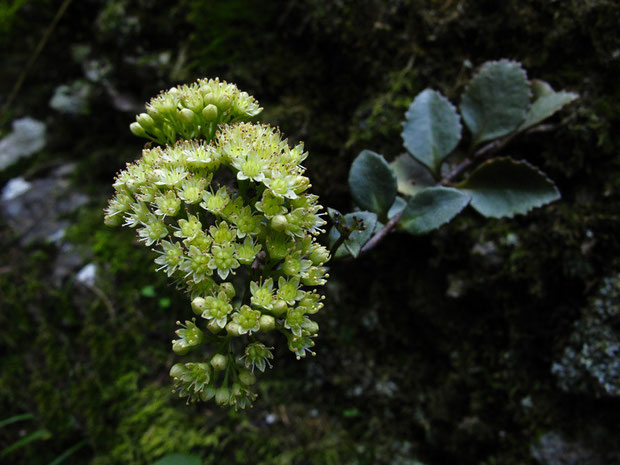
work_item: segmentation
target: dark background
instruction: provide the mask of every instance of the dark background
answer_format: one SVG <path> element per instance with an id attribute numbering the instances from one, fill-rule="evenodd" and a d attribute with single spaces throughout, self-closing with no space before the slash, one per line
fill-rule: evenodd
<path id="1" fill-rule="evenodd" d="M 10 0 L 0 5 L 0 106 L 0 136 L 10 134 L 12 121 L 27 115 L 46 123 L 47 142 L 43 150 L 0 171 L 0 186 L 19 176 L 37 186 L 62 180 L 37 210 L 37 194 L 15 218 L 4 202 L 0 230 L 0 420 L 28 412 L 33 418 L 0 429 L 0 450 L 36 431 L 47 430 L 45 437 L 1 458 L 1 463 L 46 464 L 73 446 L 83 444 L 65 463 L 149 464 L 170 453 L 193 452 L 207 464 L 620 464 L 620 372 L 612 370 L 620 355 L 619 264 L 620 131 L 620 5 L 612 0 L 552 1 L 397 0 L 323 1 L 76 0 L 70 3 L 31 68 L 26 67 L 62 2 L 48 0 Z M 142 144 L 127 128 L 148 98 L 175 84 L 217 75 L 255 96 L 265 109 L 259 120 L 279 126 L 292 142 L 303 140 L 310 156 L 305 163 L 321 204 L 350 212 L 352 205 L 346 180 L 349 165 L 361 149 L 371 149 L 391 160 L 403 151 L 400 133 L 404 112 L 416 93 L 430 86 L 457 103 L 465 84 L 484 61 L 502 58 L 520 61 L 531 77 L 580 94 L 580 100 L 552 118 L 553 131 L 520 137 L 505 153 L 535 163 L 557 182 L 563 199 L 523 217 L 501 220 L 485 219 L 470 210 L 439 230 L 421 238 L 395 233 L 359 261 L 332 262 L 325 308 L 318 317 L 317 356 L 298 362 L 283 346 L 277 348 L 275 367 L 262 377 L 254 409 L 238 412 L 223 410 L 210 403 L 187 406 L 173 395 L 167 371 L 175 360 L 169 347 L 176 320 L 190 317 L 188 300 L 154 271 L 153 257 L 128 232 L 103 227 L 102 214 L 115 172 L 140 155 Z M 17 224 L 24 221 L 35 231 L 60 218 L 66 227 L 63 239 L 27 238 Z M 72 110 L 49 106 L 62 84 L 85 96 Z M 93 287 L 80 284 L 75 274 L 88 264 L 96 265 L 97 279 Z"/>

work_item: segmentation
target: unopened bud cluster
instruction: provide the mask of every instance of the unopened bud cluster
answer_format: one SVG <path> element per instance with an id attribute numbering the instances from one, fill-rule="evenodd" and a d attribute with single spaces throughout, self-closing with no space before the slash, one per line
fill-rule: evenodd
<path id="1" fill-rule="evenodd" d="M 205 138 L 209 140 L 213 137 L 219 125 L 240 121 L 244 121 L 258 114 L 262 110 L 254 98 L 244 92 L 239 91 L 235 85 L 215 79 L 202 79 L 190 85 L 184 85 L 172 88 L 152 99 L 146 106 L 146 112 L 138 115 L 135 122 L 130 125 L 130 129 L 136 136 L 148 138 L 160 144 L 172 144 L 179 139 Z"/>
<path id="2" fill-rule="evenodd" d="M 291 148 L 278 131 L 270 126 L 247 123 L 221 124 L 255 115 L 260 109 L 254 99 L 231 85 L 214 80 L 204 81 L 172 89 L 149 102 L 146 113 L 138 116 L 138 123 L 150 139 L 164 143 L 181 137 L 174 145 L 145 149 L 140 159 L 119 173 L 114 184 L 116 192 L 105 212 L 106 224 L 134 227 L 143 244 L 155 247 L 157 268 L 187 288 L 195 318 L 180 325 L 172 348 L 179 356 L 193 352 L 202 360 L 175 364 L 171 369 L 179 394 L 189 400 L 214 400 L 219 404 L 245 408 L 256 396 L 251 387 L 255 383 L 254 368 L 263 371 L 273 357 L 271 349 L 258 339 L 263 332 L 278 331 L 284 335 L 289 349 L 299 358 L 311 351 L 319 327 L 310 317 L 321 309 L 323 297 L 314 289 L 325 284 L 329 251 L 315 240 L 324 223 L 317 197 L 308 192 L 310 184 L 300 163 L 308 156 L 301 143 Z M 143 136 L 137 128 L 133 122 L 131 131 Z M 204 350 L 205 344 L 216 349 L 210 352 Z"/>

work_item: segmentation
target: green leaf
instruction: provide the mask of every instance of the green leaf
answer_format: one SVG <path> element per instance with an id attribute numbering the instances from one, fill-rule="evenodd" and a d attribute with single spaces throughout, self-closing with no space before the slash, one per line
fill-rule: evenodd
<path id="1" fill-rule="evenodd" d="M 70 456 L 85 445 L 86 445 L 86 441 L 81 441 L 70 448 L 68 449 L 47 465 L 59 465 L 62 463 Z"/>
<path id="2" fill-rule="evenodd" d="M 372 236 L 377 222 L 377 215 L 371 212 L 364 211 L 360 212 L 355 212 L 344 215 L 344 219 L 346 226 L 353 227 L 354 223 L 363 224 L 364 228 L 360 230 L 353 231 L 350 235 L 338 249 L 333 256 L 336 258 L 342 258 L 351 255 L 356 258 L 360 253 L 361 249 Z M 333 226 L 330 231 L 328 240 L 331 248 L 340 237 L 340 232 Z"/>
<path id="3" fill-rule="evenodd" d="M 486 62 L 479 73 L 474 76 L 466 88 L 461 100 L 460 109 L 464 121 L 472 133 L 474 145 L 506 135 L 514 131 L 525 118 L 527 110 L 530 104 L 530 89 L 525 72 L 519 63 L 506 60 Z"/>
<path id="4" fill-rule="evenodd" d="M 34 441 L 41 439 L 48 439 L 51 437 L 51 433 L 48 431 L 43 429 L 30 434 L 20 439 L 7 447 L 0 452 L 0 458 Z"/>
<path id="5" fill-rule="evenodd" d="M 151 465 L 201 465 L 202 462 L 199 456 L 188 454 L 173 454 L 164 457 L 160 459 Z"/>
<path id="6" fill-rule="evenodd" d="M 382 156 L 371 151 L 363 150 L 354 161 L 349 172 L 349 184 L 352 196 L 356 203 L 363 209 L 372 211 L 381 216 L 385 215 L 394 201 L 397 191 L 397 183 L 395 175 L 390 166 Z"/>
<path id="7" fill-rule="evenodd" d="M 555 92 L 549 84 L 543 81 L 537 80 L 532 82 L 532 89 L 535 100 L 529 109 L 525 119 L 518 128 L 520 132 L 539 123 L 561 109 L 564 106 L 572 102 L 578 98 L 578 94 L 563 91 Z"/>
<path id="8" fill-rule="evenodd" d="M 434 173 L 438 173 L 441 163 L 456 147 L 461 137 L 461 125 L 459 116 L 454 106 L 443 96 L 438 92 L 430 89 L 426 89 L 416 96 L 405 115 L 407 120 L 403 123 L 402 137 L 405 147 L 415 159 L 427 167 Z"/>
<path id="9" fill-rule="evenodd" d="M 406 153 L 402 153 L 390 164 L 397 179 L 397 189 L 399 193 L 408 196 L 414 195 L 423 188 L 433 186 L 435 181 L 427 169 Z"/>
<path id="10" fill-rule="evenodd" d="M 407 204 L 407 202 L 402 198 L 403 197 L 397 196 L 387 215 L 389 219 L 390 219 L 399 214 L 403 211 Z"/>
<path id="11" fill-rule="evenodd" d="M 454 188 L 440 187 L 432 187 L 422 190 L 410 199 L 401 217 L 399 224 L 400 228 L 412 234 L 423 234 L 437 228 L 448 222 L 464 209 L 470 201 L 470 196 Z"/>
<path id="12" fill-rule="evenodd" d="M 485 162 L 479 167 L 462 183 L 458 187 L 472 196 L 471 206 L 485 217 L 511 217 L 516 214 L 525 214 L 533 208 L 541 206 L 559 199 L 560 193 L 552 181 L 541 171 L 525 161 L 516 161 L 509 158 L 499 158 Z"/>
<path id="13" fill-rule="evenodd" d="M 27 413 L 25 414 L 21 414 L 10 417 L 1 421 L 0 422 L 0 428 L 16 422 L 30 419 L 34 418 L 32 414 Z"/>

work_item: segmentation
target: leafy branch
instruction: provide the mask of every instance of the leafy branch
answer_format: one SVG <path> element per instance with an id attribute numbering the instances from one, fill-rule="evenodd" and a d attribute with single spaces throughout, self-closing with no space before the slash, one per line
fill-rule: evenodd
<path id="1" fill-rule="evenodd" d="M 549 84 L 538 80 L 528 81 L 525 72 L 519 63 L 507 60 L 486 62 L 465 89 L 458 109 L 439 92 L 428 88 L 416 96 L 405 115 L 402 136 L 407 153 L 398 157 L 390 164 L 380 154 L 367 150 L 362 151 L 354 161 L 349 172 L 349 183 L 353 199 L 362 211 L 346 214 L 343 218 L 365 218 L 371 221 L 373 228 L 366 228 L 364 234 L 346 233 L 341 226 L 335 225 L 329 235 L 333 256 L 357 256 L 372 249 L 392 231 L 398 229 L 414 234 L 424 234 L 449 222 L 468 205 L 486 217 L 502 218 L 527 213 L 531 210 L 559 199 L 560 194 L 554 183 L 539 169 L 527 162 L 505 157 L 494 158 L 519 134 L 551 130 L 555 127 L 540 123 L 579 97 L 573 93 L 553 90 Z M 468 153 L 467 157 L 450 170 L 444 169 L 446 161 L 458 151 Z M 464 150 L 457 150 L 462 138 L 462 120 L 470 133 L 470 146 Z"/>

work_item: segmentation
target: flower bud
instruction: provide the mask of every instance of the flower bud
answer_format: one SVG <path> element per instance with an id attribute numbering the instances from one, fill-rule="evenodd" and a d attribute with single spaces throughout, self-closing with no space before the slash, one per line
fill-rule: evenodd
<path id="1" fill-rule="evenodd" d="M 309 260 L 310 259 L 314 265 L 320 265 L 330 260 L 330 255 L 328 250 L 325 246 L 320 246 L 313 251 L 309 256 Z"/>
<path id="2" fill-rule="evenodd" d="M 193 312 L 197 315 L 202 315 L 202 314 L 205 310 L 207 305 L 205 299 L 201 297 L 197 297 L 192 300 L 191 305 Z"/>
<path id="3" fill-rule="evenodd" d="M 229 282 L 223 282 L 220 286 L 220 290 L 223 290 L 227 297 L 230 299 L 234 298 L 236 294 L 236 292 L 233 284 Z"/>
<path id="4" fill-rule="evenodd" d="M 306 320 L 303 324 L 302 326 L 302 330 L 310 335 L 315 335 L 318 333 L 319 329 L 319 324 L 314 321 L 310 320 Z"/>
<path id="5" fill-rule="evenodd" d="M 212 385 L 208 385 L 201 391 L 200 396 L 201 400 L 203 401 L 207 401 L 211 399 L 215 396 L 217 389 Z"/>
<path id="6" fill-rule="evenodd" d="M 272 218 L 271 223 L 271 227 L 276 230 L 279 231 L 284 231 L 286 228 L 288 224 L 287 218 L 283 215 L 276 215 Z"/>
<path id="7" fill-rule="evenodd" d="M 187 371 L 184 365 L 180 363 L 174 364 L 171 368 L 169 373 L 172 378 L 177 378 L 179 377 Z"/>
<path id="8" fill-rule="evenodd" d="M 226 326 L 226 330 L 228 335 L 231 336 L 239 336 L 244 333 L 241 333 L 242 329 L 240 325 L 236 323 L 231 321 Z"/>
<path id="9" fill-rule="evenodd" d="M 179 116 L 181 120 L 182 121 L 187 124 L 192 124 L 194 120 L 194 115 L 193 111 L 187 108 L 184 108 L 179 111 Z"/>
<path id="10" fill-rule="evenodd" d="M 259 320 L 260 326 L 260 330 L 264 332 L 272 331 L 275 327 L 275 318 L 269 315 L 262 315 Z"/>
<path id="11" fill-rule="evenodd" d="M 106 215 L 104 218 L 104 223 L 106 226 L 115 227 L 120 226 L 122 223 L 123 216 L 119 214 L 114 214 L 116 215 Z"/>
<path id="12" fill-rule="evenodd" d="M 222 328 L 218 325 L 216 320 L 212 320 L 208 323 L 207 328 L 212 334 L 216 334 L 222 330 Z"/>
<path id="13" fill-rule="evenodd" d="M 212 104 L 208 104 L 202 111 L 202 115 L 205 120 L 208 121 L 216 121 L 218 116 L 218 110 L 216 106 Z"/>
<path id="14" fill-rule="evenodd" d="M 278 300 L 273 304 L 272 311 L 277 316 L 279 316 L 285 313 L 287 313 L 286 312 L 288 308 L 286 302 L 283 300 Z"/>
<path id="15" fill-rule="evenodd" d="M 228 387 L 222 386 L 216 390 L 215 396 L 215 400 L 218 405 L 223 406 L 228 404 L 229 403 L 230 393 Z"/>
<path id="16" fill-rule="evenodd" d="M 144 128 L 138 122 L 134 122 L 130 124 L 130 129 L 133 134 L 139 137 L 146 137 L 146 132 Z"/>
<path id="17" fill-rule="evenodd" d="M 226 368 L 228 360 L 227 359 L 224 355 L 220 354 L 215 354 L 212 358 L 210 362 L 210 363 L 214 369 L 214 370 L 219 371 L 223 370 Z"/>
<path id="18" fill-rule="evenodd" d="M 239 372 L 239 380 L 244 384 L 248 386 L 253 385 L 256 381 L 256 377 L 250 371 L 241 369 Z"/>
<path id="19" fill-rule="evenodd" d="M 141 113 L 136 117 L 136 121 L 144 128 L 148 128 L 152 127 L 155 123 L 153 119 L 149 114 L 145 113 Z"/>

